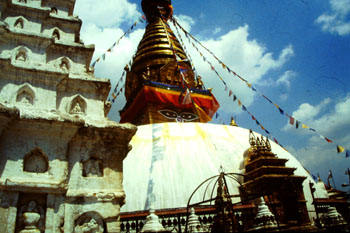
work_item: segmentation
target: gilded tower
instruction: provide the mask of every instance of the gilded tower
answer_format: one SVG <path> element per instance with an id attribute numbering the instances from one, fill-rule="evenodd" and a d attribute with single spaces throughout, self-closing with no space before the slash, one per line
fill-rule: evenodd
<path id="1" fill-rule="evenodd" d="M 197 122 L 205 122 L 209 121 L 218 108 L 219 104 L 209 90 L 205 90 L 201 78 L 196 75 L 190 62 L 185 52 L 172 30 L 169 26 L 168 21 L 172 16 L 172 8 L 170 0 L 142 0 L 142 9 L 148 22 L 144 36 L 138 46 L 137 52 L 133 60 L 131 67 L 126 67 L 127 75 L 125 89 L 125 95 L 127 102 L 121 113 L 121 122 L 130 122 L 138 125 L 165 122 L 184 122 L 188 121 Z"/>

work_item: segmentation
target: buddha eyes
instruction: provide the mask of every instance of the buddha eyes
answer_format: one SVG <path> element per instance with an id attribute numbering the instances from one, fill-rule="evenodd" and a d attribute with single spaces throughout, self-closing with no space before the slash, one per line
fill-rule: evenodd
<path id="1" fill-rule="evenodd" d="M 173 119 L 177 118 L 178 114 L 174 111 L 170 110 L 160 110 L 159 113 L 168 118 Z"/>
<path id="2" fill-rule="evenodd" d="M 198 119 L 198 116 L 192 113 L 187 112 L 183 112 L 179 114 L 181 117 L 182 118 L 185 120 L 190 121 L 197 119 Z"/>
<path id="3" fill-rule="evenodd" d="M 158 112 L 165 117 L 169 119 L 177 119 L 175 120 L 179 122 L 188 121 L 192 121 L 198 119 L 198 116 L 192 113 L 188 112 L 182 112 L 178 114 L 178 113 L 172 110 L 166 109 L 162 110 L 159 110 Z"/>

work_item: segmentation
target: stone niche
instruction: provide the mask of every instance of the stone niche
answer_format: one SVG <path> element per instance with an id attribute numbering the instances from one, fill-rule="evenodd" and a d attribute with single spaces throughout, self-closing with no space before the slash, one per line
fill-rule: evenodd
<path id="1" fill-rule="evenodd" d="M 102 233 L 107 232 L 106 229 L 106 225 L 103 219 L 97 212 L 92 211 L 83 214 L 76 219 L 75 221 L 74 228 L 74 232 L 77 233 L 84 233 L 89 232 L 98 233 Z"/>
<path id="2" fill-rule="evenodd" d="M 38 148 L 36 148 L 24 156 L 23 165 L 23 171 L 27 172 L 40 173 L 44 173 L 48 171 L 49 164 L 48 161 L 47 155 L 46 155 Z"/>
<path id="3" fill-rule="evenodd" d="M 45 232 L 45 228 L 46 206 L 47 195 L 43 194 L 24 193 L 20 193 L 17 206 L 17 211 L 16 224 L 15 233 L 36 233 Z"/>
<path id="4" fill-rule="evenodd" d="M 103 177 L 103 161 L 100 159 L 93 157 L 92 157 L 87 160 L 82 162 L 83 168 L 83 177 Z"/>

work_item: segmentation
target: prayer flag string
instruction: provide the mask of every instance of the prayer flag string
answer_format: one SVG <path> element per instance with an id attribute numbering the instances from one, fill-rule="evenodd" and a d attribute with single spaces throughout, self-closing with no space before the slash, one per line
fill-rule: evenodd
<path id="1" fill-rule="evenodd" d="M 323 139 L 330 144 L 335 142 L 329 138 L 324 136 L 314 129 L 310 127 L 298 120 L 293 117 L 284 110 L 278 105 L 265 95 L 257 90 L 254 86 L 245 79 L 238 74 L 232 70 L 225 64 L 211 51 L 207 48 L 198 40 L 181 26 L 174 17 L 172 19 L 173 23 L 181 29 L 184 33 L 188 39 L 190 44 L 195 48 L 205 62 L 209 63 L 211 68 L 218 76 L 225 86 L 225 92 L 227 89 L 227 84 L 218 73 L 213 66 L 198 48 L 191 40 L 192 39 L 197 43 L 216 59 L 223 69 L 227 70 L 227 71 L 235 76 L 245 83 L 248 87 L 250 89 L 258 94 L 267 101 L 275 107 L 280 114 L 285 116 L 289 119 L 289 123 L 294 126 L 295 124 L 296 129 L 300 128 L 307 129 L 319 135 L 321 139 Z M 337 152 L 339 153 L 346 152 L 346 158 L 350 157 L 350 152 L 341 145 L 337 145 Z M 339 150 L 339 148 L 344 148 L 344 150 L 342 149 Z M 240 101 L 237 103 L 240 105 Z"/>
<path id="2" fill-rule="evenodd" d="M 272 137 L 274 141 L 284 149 L 286 150 L 277 140 L 276 138 L 271 135 L 270 131 L 267 130 L 256 118 L 242 103 L 240 99 L 239 100 L 235 94 L 234 96 L 232 90 L 229 90 L 229 97 L 233 95 L 233 99 L 233 101 L 235 101 L 237 100 L 239 106 L 243 111 L 248 113 L 255 122 L 267 135 Z M 211 62 L 204 58 L 204 57 L 199 50 L 197 46 L 193 43 L 193 47 L 199 52 L 204 61 L 209 64 L 209 65 L 211 69 L 223 83 L 225 86 L 225 91 L 228 91 L 228 87 L 225 81 L 223 80 L 218 72 L 212 64 Z M 218 115 L 215 116 L 218 117 Z"/>
<path id="3" fill-rule="evenodd" d="M 130 28 L 125 32 L 124 33 L 116 42 L 114 42 L 112 46 L 111 46 L 101 55 L 91 64 L 91 67 L 95 68 L 96 63 L 100 62 L 102 60 L 104 61 L 107 53 L 111 53 L 116 46 L 119 45 L 120 41 L 134 29 L 139 22 L 143 23 L 145 22 L 145 18 L 144 16 L 140 16 L 138 20 L 134 22 Z"/>
<path id="4" fill-rule="evenodd" d="M 116 100 L 118 96 L 122 93 L 123 89 L 125 89 L 125 83 L 124 81 L 126 78 L 125 79 L 126 71 L 124 70 L 120 78 L 116 84 L 116 85 L 112 92 L 111 97 L 108 98 L 108 102 L 112 102 L 112 106 L 114 102 L 115 103 Z M 119 90 L 118 89 L 119 86 L 122 86 Z"/>

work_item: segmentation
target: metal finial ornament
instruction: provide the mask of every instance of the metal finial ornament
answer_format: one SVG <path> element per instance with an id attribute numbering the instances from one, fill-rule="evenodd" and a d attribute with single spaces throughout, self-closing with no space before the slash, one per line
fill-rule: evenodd
<path id="1" fill-rule="evenodd" d="M 171 0 L 142 0 L 141 4 L 142 8 L 143 11 L 146 17 L 148 22 L 151 22 L 160 17 L 161 17 L 166 20 L 170 19 L 172 17 L 173 13 L 173 8 L 171 4 Z"/>
<path id="2" fill-rule="evenodd" d="M 254 134 L 252 130 L 250 130 L 249 135 L 249 142 L 252 147 L 256 146 L 256 139 Z"/>
<path id="3" fill-rule="evenodd" d="M 265 140 L 266 144 L 265 142 L 267 150 L 270 151 L 271 151 L 271 145 L 269 140 L 266 136 L 266 142 Z"/>

